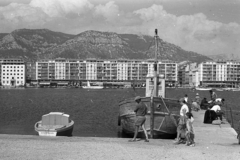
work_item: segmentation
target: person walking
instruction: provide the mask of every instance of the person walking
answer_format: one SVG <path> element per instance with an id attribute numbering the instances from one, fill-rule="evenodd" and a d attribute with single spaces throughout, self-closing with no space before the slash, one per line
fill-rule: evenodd
<path id="1" fill-rule="evenodd" d="M 135 110 L 134 111 L 136 114 L 135 131 L 133 139 L 129 140 L 129 142 L 135 142 L 140 128 L 141 126 L 143 130 L 146 138 L 145 141 L 145 142 L 149 142 L 147 131 L 146 132 L 145 125 L 146 118 L 145 116 L 147 113 L 147 106 L 141 101 L 141 97 L 139 96 L 138 95 L 135 99 L 136 102 L 138 103 Z"/>

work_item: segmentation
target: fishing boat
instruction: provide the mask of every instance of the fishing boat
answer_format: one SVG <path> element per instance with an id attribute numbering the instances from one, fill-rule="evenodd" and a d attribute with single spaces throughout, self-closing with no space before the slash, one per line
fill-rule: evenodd
<path id="1" fill-rule="evenodd" d="M 177 122 L 179 118 L 179 111 L 181 106 L 179 105 L 178 100 L 165 98 L 157 97 L 141 97 L 141 101 L 147 106 L 148 110 L 146 117 L 145 127 L 149 135 L 153 134 L 152 135 L 152 137 L 157 138 L 173 138 L 176 136 L 177 126 Z M 119 104 L 120 109 L 119 112 L 119 118 L 120 124 L 122 128 L 122 131 L 127 134 L 133 134 L 135 130 L 135 126 L 136 116 L 134 112 L 134 110 L 137 104 L 134 100 L 134 98 L 130 98 L 122 101 Z M 151 134 L 151 113 L 152 112 L 154 111 L 153 115 L 154 119 L 154 123 Z M 143 134 L 143 129 L 139 131 Z"/>
<path id="2" fill-rule="evenodd" d="M 232 88 L 231 91 L 240 91 L 240 88 Z"/>
<path id="3" fill-rule="evenodd" d="M 87 81 L 87 86 L 82 86 L 83 89 L 103 89 L 104 87 L 100 85 L 91 85 L 89 81 Z"/>
<path id="4" fill-rule="evenodd" d="M 154 71 L 154 75 L 148 75 L 146 78 L 146 88 L 145 86 L 146 92 L 145 97 L 141 97 L 141 101 L 147 106 L 148 110 L 146 117 L 145 127 L 147 131 L 151 138 L 175 138 L 177 133 L 177 126 L 178 120 L 180 116 L 180 105 L 177 99 L 165 98 L 165 80 L 164 75 L 157 75 L 157 59 L 158 41 L 157 30 L 155 30 L 155 56 Z M 135 115 L 134 111 L 137 104 L 134 100 L 134 96 L 133 98 L 126 99 L 119 102 L 119 110 L 118 123 L 122 129 L 122 133 L 130 134 L 134 134 L 135 128 L 136 115 Z M 139 135 L 144 135 L 143 131 L 140 126 Z"/>
<path id="5" fill-rule="evenodd" d="M 35 127 L 35 131 L 37 132 L 39 136 L 72 136 L 72 133 L 74 125 L 74 121 L 70 119 L 69 120 L 69 115 L 61 112 L 51 112 L 48 114 L 46 114 L 42 116 L 42 120 L 37 122 L 34 127 Z"/>

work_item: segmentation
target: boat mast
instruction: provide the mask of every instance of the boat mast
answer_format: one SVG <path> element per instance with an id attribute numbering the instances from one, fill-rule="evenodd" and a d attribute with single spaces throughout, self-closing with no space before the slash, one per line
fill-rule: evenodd
<path id="1" fill-rule="evenodd" d="M 155 29 L 155 37 L 154 35 L 155 43 L 155 55 L 154 70 L 154 92 L 153 96 L 155 97 L 158 97 L 158 78 L 157 67 L 158 59 L 157 61 L 158 47 L 158 31 L 159 30 Z"/>
<path id="2" fill-rule="evenodd" d="M 154 66 L 154 79 L 153 94 L 151 95 L 150 108 L 150 138 L 153 138 L 154 132 L 153 134 L 154 130 L 154 101 L 154 97 L 158 97 L 158 84 L 159 78 L 158 80 L 157 65 L 158 61 L 157 61 L 158 45 L 158 40 L 157 29 L 155 29 L 155 37 L 154 35 L 155 43 L 155 60 L 153 68 Z"/>

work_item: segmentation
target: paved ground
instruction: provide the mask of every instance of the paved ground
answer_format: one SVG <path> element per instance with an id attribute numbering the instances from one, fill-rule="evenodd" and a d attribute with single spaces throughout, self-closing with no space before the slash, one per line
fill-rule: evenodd
<path id="1" fill-rule="evenodd" d="M 133 142 L 128 142 L 128 139 L 122 138 L 103 138 L 87 137 L 89 138 L 81 137 L 43 137 L 28 135 L 25 136 L 21 135 L 0 135 L 0 159 L 3 160 L 67 160 L 112 160 L 136 160 L 169 159 L 178 160 L 183 159 L 192 160 L 190 159 L 199 160 L 236 160 L 240 159 L 240 146 L 238 143 L 236 136 L 236 132 L 231 128 L 229 124 L 223 124 L 220 126 L 208 124 L 203 124 L 203 119 L 204 111 L 194 112 L 194 116 L 195 120 L 194 123 L 196 135 L 196 147 L 191 147 L 183 145 L 174 145 L 172 140 L 153 139 L 148 143 L 143 141 Z"/>

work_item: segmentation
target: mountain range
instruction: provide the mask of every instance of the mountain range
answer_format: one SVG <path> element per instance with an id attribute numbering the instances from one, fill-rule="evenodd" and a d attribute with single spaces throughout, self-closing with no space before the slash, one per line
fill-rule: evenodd
<path id="1" fill-rule="evenodd" d="M 153 37 L 145 35 L 125 34 L 119 34 L 112 32 L 104 32 L 89 30 L 76 35 L 67 34 L 59 32 L 55 32 L 47 29 L 19 29 L 9 33 L 0 33 L 0 58 L 21 58 L 27 61 L 35 61 L 39 59 L 53 59 L 57 58 L 78 59 L 96 58 L 97 59 L 155 59 L 155 42 Z M 178 46 L 164 41 L 160 38 L 158 40 L 158 48 L 157 59 L 162 60 L 170 60 L 178 62 L 185 61 L 194 62 L 198 63 L 212 59 L 208 57 L 194 52 L 184 50 Z"/>

